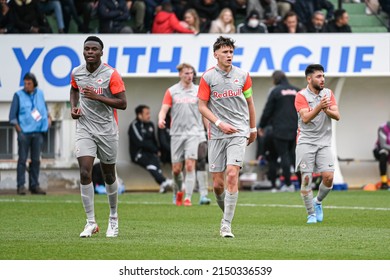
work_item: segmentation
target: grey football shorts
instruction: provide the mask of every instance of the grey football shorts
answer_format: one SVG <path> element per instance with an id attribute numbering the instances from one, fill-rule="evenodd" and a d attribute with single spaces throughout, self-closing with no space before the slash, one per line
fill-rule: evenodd
<path id="1" fill-rule="evenodd" d="M 171 159 L 172 163 L 177 163 L 182 162 L 187 159 L 192 159 L 197 160 L 198 156 L 199 137 L 198 135 L 194 135 L 178 136 L 173 135 L 172 137 L 171 135 Z"/>
<path id="2" fill-rule="evenodd" d="M 208 146 L 209 172 L 222 172 L 226 170 L 227 165 L 234 165 L 242 167 L 246 149 L 247 143 L 247 137 L 231 137 L 229 138 L 218 139 L 208 140 L 209 148 Z"/>
<path id="3" fill-rule="evenodd" d="M 296 146 L 296 171 L 311 173 L 314 172 L 334 172 L 334 158 L 332 150 L 330 146 L 320 146 L 309 144 L 300 144 Z"/>
<path id="4" fill-rule="evenodd" d="M 78 130 L 76 134 L 75 153 L 77 158 L 85 156 L 97 157 L 102 162 L 106 164 L 115 164 L 117 157 L 119 136 L 118 134 L 114 135 L 91 135 L 88 131 L 82 130 Z"/>

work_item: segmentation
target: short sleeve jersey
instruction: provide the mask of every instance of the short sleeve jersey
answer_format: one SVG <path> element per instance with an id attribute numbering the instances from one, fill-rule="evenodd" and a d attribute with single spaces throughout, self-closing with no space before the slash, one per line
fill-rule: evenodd
<path id="1" fill-rule="evenodd" d="M 297 144 L 311 144 L 319 146 L 330 146 L 331 142 L 332 134 L 331 119 L 326 113 L 322 111 L 312 120 L 309 123 L 305 124 L 300 117 L 299 112 L 302 109 L 307 108 L 311 111 L 320 103 L 323 96 L 328 96 L 331 102 L 331 106 L 336 105 L 336 101 L 333 93 L 330 89 L 326 88 L 320 91 L 318 95 L 314 93 L 307 87 L 307 88 L 301 90 L 296 96 L 295 103 L 295 107 L 298 113 L 298 125 Z"/>
<path id="2" fill-rule="evenodd" d="M 118 133 L 118 121 L 116 109 L 113 108 L 99 101 L 88 99 L 83 96 L 83 88 L 92 87 L 96 94 L 105 96 L 112 99 L 114 95 L 125 91 L 125 87 L 122 79 L 118 72 L 107 64 L 102 63 L 92 74 L 86 68 L 86 64 L 81 65 L 73 69 L 71 79 L 71 86 L 74 88 L 78 88 L 80 95 L 80 107 L 82 116 L 77 121 L 77 127 L 76 131 L 81 129 L 89 131 L 93 135 L 113 135 Z"/>
<path id="3" fill-rule="evenodd" d="M 209 124 L 209 139 L 219 139 L 240 136 L 247 137 L 249 132 L 249 113 L 248 106 L 244 92 L 252 87 L 252 80 L 247 72 L 237 67 L 233 66 L 230 72 L 228 73 L 215 66 L 204 73 L 200 81 L 198 95 L 199 99 L 206 101 L 208 101 L 208 107 L 217 118 L 224 122 L 228 123 L 238 129 L 238 132 L 231 134 L 225 134 L 217 127 L 212 123 Z"/>
<path id="4" fill-rule="evenodd" d="M 198 99 L 197 95 L 198 89 L 198 85 L 192 84 L 190 88 L 184 88 L 180 82 L 166 89 L 165 95 L 162 103 L 171 106 L 171 122 L 170 135 L 180 136 L 193 135 L 200 135 L 202 130 L 204 132 L 202 118 L 198 108 Z"/>

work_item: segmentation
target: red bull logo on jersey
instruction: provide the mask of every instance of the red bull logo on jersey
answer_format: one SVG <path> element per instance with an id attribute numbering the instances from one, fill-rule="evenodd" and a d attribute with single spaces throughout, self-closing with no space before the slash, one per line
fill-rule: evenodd
<path id="1" fill-rule="evenodd" d="M 218 99 L 223 98 L 227 98 L 234 97 L 242 95 L 242 90 L 241 88 L 235 91 L 233 90 L 224 90 L 223 93 L 219 93 L 215 91 L 212 92 L 213 96 Z"/>
<path id="2" fill-rule="evenodd" d="M 197 103 L 198 101 L 198 99 L 194 97 L 181 97 L 183 98 L 178 97 L 174 97 L 174 103 L 187 103 L 185 104 L 191 103 L 189 104 Z"/>
<path id="3" fill-rule="evenodd" d="M 97 89 L 90 87 L 88 88 L 92 89 L 97 95 L 102 95 L 103 93 L 103 88 L 99 87 Z M 83 88 L 79 86 L 78 89 L 79 87 L 79 92 L 83 94 L 84 92 L 84 88 Z"/>

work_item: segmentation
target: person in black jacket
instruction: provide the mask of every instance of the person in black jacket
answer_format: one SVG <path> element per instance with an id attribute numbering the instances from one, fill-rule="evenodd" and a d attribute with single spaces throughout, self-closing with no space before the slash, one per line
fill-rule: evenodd
<path id="1" fill-rule="evenodd" d="M 352 30 L 350 25 L 349 24 L 349 16 L 346 10 L 342 9 L 341 9 L 334 11 L 334 20 L 333 20 L 329 22 L 328 23 L 326 27 L 325 32 L 334 33 L 352 33 Z"/>
<path id="2" fill-rule="evenodd" d="M 164 193 L 172 184 L 172 180 L 164 177 L 161 170 L 160 164 L 159 153 L 160 153 L 155 134 L 155 129 L 154 125 L 150 120 L 150 108 L 145 105 L 140 105 L 135 108 L 136 118 L 130 125 L 128 130 L 130 155 L 132 162 L 139 165 L 147 170 L 152 175 L 154 179 L 160 186 L 160 193 Z"/>
<path id="3" fill-rule="evenodd" d="M 100 33 L 133 33 L 132 29 L 128 26 L 128 22 L 130 19 L 130 14 L 125 0 L 100 0 L 98 3 L 99 32 Z"/>
<path id="4" fill-rule="evenodd" d="M 295 145 L 297 130 L 298 118 L 294 103 L 296 94 L 300 89 L 290 84 L 284 72 L 279 70 L 273 72 L 272 77 L 274 85 L 270 92 L 260 120 L 259 129 L 259 136 L 262 136 L 264 128 L 269 125 L 272 125 L 274 147 L 276 151 L 277 155 L 273 160 L 276 161 L 279 156 L 281 160 L 282 173 L 284 177 L 284 184 L 281 189 L 281 191 L 287 191 L 291 192 L 295 191 L 295 187 L 291 182 L 291 165 L 294 165 L 295 161 Z M 277 165 L 274 161 L 273 164 Z"/>

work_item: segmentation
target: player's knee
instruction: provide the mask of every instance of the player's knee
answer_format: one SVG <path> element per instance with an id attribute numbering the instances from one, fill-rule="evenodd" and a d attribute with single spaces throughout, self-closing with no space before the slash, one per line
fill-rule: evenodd
<path id="1" fill-rule="evenodd" d="M 228 167 L 226 173 L 226 178 L 228 185 L 230 184 L 234 184 L 234 183 L 238 182 L 238 175 L 239 173 L 237 169 L 233 167 Z"/>
<path id="2" fill-rule="evenodd" d="M 172 171 L 174 175 L 175 176 L 181 175 L 180 174 L 182 170 L 182 167 L 179 165 L 173 165 L 172 167 Z"/>
<path id="3" fill-rule="evenodd" d="M 327 173 L 322 175 L 322 181 L 325 186 L 329 188 L 332 187 L 333 183 L 333 179 L 334 179 L 333 173 Z"/>
<path id="4" fill-rule="evenodd" d="M 112 184 L 115 182 L 116 178 L 115 174 L 106 174 L 105 177 L 105 181 L 106 183 L 111 185 Z"/>
<path id="5" fill-rule="evenodd" d="M 88 171 L 90 170 L 85 169 L 81 169 L 80 172 L 80 179 L 82 184 L 86 184 L 92 181 L 92 177 L 91 172 Z"/>
<path id="6" fill-rule="evenodd" d="M 307 192 L 311 191 L 312 175 L 311 173 L 302 173 L 302 177 L 301 190 L 302 193 L 309 193 Z"/>
<path id="7" fill-rule="evenodd" d="M 187 172 L 192 172 L 195 168 L 195 160 L 187 160 L 185 164 L 185 168 Z"/>
<path id="8" fill-rule="evenodd" d="M 224 178 L 222 174 L 218 173 L 213 173 L 213 186 L 214 190 L 216 193 L 220 193 L 223 192 L 224 188 Z"/>

